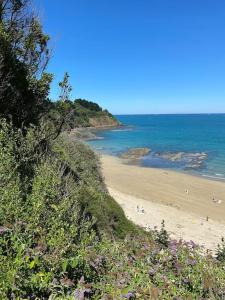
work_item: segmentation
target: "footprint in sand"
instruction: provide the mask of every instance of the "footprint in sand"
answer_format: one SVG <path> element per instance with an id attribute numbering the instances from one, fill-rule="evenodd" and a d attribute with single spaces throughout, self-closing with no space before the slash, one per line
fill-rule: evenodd
<path id="1" fill-rule="evenodd" d="M 184 227 L 183 226 L 179 224 L 176 224 L 176 227 L 180 229 Z"/>

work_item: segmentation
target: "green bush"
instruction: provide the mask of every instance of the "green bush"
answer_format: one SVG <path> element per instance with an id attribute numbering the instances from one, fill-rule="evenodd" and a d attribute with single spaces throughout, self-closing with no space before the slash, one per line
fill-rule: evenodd
<path id="1" fill-rule="evenodd" d="M 225 242 L 223 237 L 222 242 L 222 243 L 218 245 L 217 251 L 216 252 L 216 256 L 219 261 L 224 262 L 225 262 Z"/>
<path id="2" fill-rule="evenodd" d="M 134 226 L 127 221 L 120 207 L 107 194 L 99 171 L 99 162 L 94 153 L 84 145 L 71 142 L 62 137 L 56 141 L 50 151 L 44 152 L 37 148 L 38 138 L 42 140 L 37 129 L 30 129 L 25 136 L 20 130 L 16 130 L 3 120 L 0 133 L 0 226 L 0 292 L 1 298 L 26 297 L 48 297 L 52 294 L 62 294 L 71 291 L 71 287 L 61 282 L 70 282 L 74 287 L 83 275 L 87 281 L 97 280 L 98 276 L 95 269 L 90 266 L 86 247 L 92 247 L 101 239 L 104 234 L 116 237 L 124 237 L 128 229 L 133 230 Z M 119 220 L 113 223 L 115 219 Z"/>

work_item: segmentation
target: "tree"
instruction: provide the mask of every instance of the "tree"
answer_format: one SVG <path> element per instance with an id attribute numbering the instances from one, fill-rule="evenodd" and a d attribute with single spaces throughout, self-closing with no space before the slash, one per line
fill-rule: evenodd
<path id="1" fill-rule="evenodd" d="M 48 46 L 49 37 L 43 33 L 42 28 L 37 18 L 32 11 L 29 0 L 0 0 L 0 115 L 7 118 L 11 118 L 14 125 L 20 127 L 23 125 L 38 124 L 40 118 L 47 108 L 49 90 L 52 79 L 52 75 L 45 72 L 50 56 L 50 52 Z"/>
<path id="2" fill-rule="evenodd" d="M 72 87 L 69 81 L 69 75 L 66 71 L 62 81 L 60 83 L 59 81 L 59 86 L 61 89 L 60 93 L 59 100 L 56 104 L 56 107 L 60 114 L 60 124 L 58 132 L 61 131 L 61 130 L 65 124 L 69 121 L 71 117 L 74 113 L 74 107 L 73 103 L 70 98 L 71 90 L 72 92 Z"/>
<path id="3" fill-rule="evenodd" d="M 103 110 L 102 109 L 97 103 L 83 99 L 76 99 L 75 102 L 88 109 L 95 112 L 99 112 Z"/>
<path id="4" fill-rule="evenodd" d="M 65 74 L 62 82 L 59 82 L 59 85 L 61 89 L 61 92 L 59 98 L 61 102 L 65 102 L 70 100 L 70 94 L 72 90 L 72 87 L 69 82 L 69 74 L 66 72 Z"/>

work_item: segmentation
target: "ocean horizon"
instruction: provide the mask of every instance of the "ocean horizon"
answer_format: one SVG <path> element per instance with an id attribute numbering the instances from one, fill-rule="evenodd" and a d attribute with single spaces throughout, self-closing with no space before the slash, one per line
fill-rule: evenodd
<path id="1" fill-rule="evenodd" d="M 217 113 L 209 113 L 203 112 L 201 113 L 145 113 L 147 114 L 142 113 L 132 114 L 134 113 L 120 114 L 115 114 L 113 115 L 117 118 L 121 116 L 123 117 L 124 116 L 152 116 L 163 115 L 161 116 L 169 115 L 173 115 L 177 116 L 178 115 L 183 115 L 181 116 L 186 115 L 225 115 L 225 112 L 219 113 L 215 112 Z"/>
<path id="2" fill-rule="evenodd" d="M 225 180 L 225 113 L 190 113 L 188 114 L 136 114 L 116 115 L 117 119 L 124 125 L 119 128 L 114 128 L 97 131 L 97 139 L 88 142 L 93 148 L 102 153 L 119 156 L 124 152 L 131 148 L 147 147 L 151 150 L 149 154 L 140 159 L 140 165 L 144 167 L 148 167 L 168 169 L 189 173 L 219 180 Z"/>

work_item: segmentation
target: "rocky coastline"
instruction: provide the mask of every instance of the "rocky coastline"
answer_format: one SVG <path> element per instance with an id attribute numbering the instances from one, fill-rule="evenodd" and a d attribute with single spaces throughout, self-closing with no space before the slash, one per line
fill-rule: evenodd
<path id="1" fill-rule="evenodd" d="M 116 125 L 106 125 L 87 127 L 78 127 L 70 130 L 66 133 L 68 134 L 70 138 L 82 141 L 95 140 L 103 139 L 101 137 L 97 136 L 97 133 L 101 130 L 107 130 L 117 128 L 124 128 L 124 125 L 120 124 Z"/>
<path id="2" fill-rule="evenodd" d="M 140 160 L 141 159 L 149 158 L 150 159 L 156 159 L 156 158 L 169 162 L 176 164 L 181 164 L 184 166 L 184 170 L 195 169 L 199 169 L 203 167 L 205 162 L 209 155 L 205 152 L 182 152 L 184 151 L 176 152 L 152 152 L 150 148 L 144 147 L 142 148 L 131 148 L 121 154 L 120 155 L 121 158 L 127 160 L 136 162 Z"/>
<path id="3" fill-rule="evenodd" d="M 185 169 L 198 169 L 202 167 L 204 162 L 208 157 L 207 153 L 205 152 L 161 152 L 163 153 L 158 152 L 153 155 L 156 157 L 158 157 L 163 159 L 168 160 L 172 162 L 184 162 L 185 164 Z"/>

